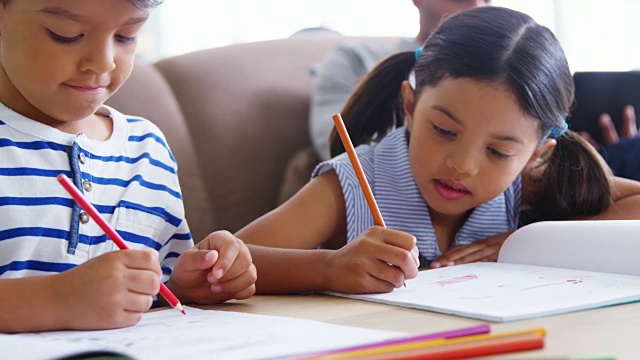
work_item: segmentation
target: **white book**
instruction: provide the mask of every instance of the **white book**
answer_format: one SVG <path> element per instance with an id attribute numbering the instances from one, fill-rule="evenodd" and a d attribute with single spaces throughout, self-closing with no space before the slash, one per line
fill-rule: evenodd
<path id="1" fill-rule="evenodd" d="M 334 295 L 497 322 L 514 321 L 631 302 L 640 301 L 640 221 L 630 220 L 609 221 L 564 221 L 535 223 L 518 229 L 504 243 L 499 253 L 498 262 L 473 263 L 422 271 L 415 279 L 408 280 L 405 287 L 383 294 L 353 295 L 330 293 Z"/>
<path id="2" fill-rule="evenodd" d="M 301 319 L 224 311 L 207 310 L 185 307 L 186 316 L 173 309 L 145 313 L 139 323 L 133 326 L 119 329 L 94 331 L 59 331 L 10 335 L 0 335 L 0 353 L 3 359 L 44 360 L 73 358 L 104 353 L 114 354 L 137 360 L 182 359 L 261 359 L 284 358 L 331 350 L 385 340 L 405 337 L 407 333 L 360 328 Z"/>

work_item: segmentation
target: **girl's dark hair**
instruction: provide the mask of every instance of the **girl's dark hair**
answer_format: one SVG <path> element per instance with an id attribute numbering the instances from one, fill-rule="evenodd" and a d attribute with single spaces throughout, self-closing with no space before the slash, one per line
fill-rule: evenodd
<path id="1" fill-rule="evenodd" d="M 164 0 L 128 0 L 130 3 L 139 9 L 144 10 L 150 10 L 156 7 L 161 4 Z M 5 7 L 8 6 L 11 1 L 12 0 L 0 0 L 0 4 Z"/>
<path id="2" fill-rule="evenodd" d="M 436 86 L 444 78 L 470 78 L 478 81 L 503 84 L 513 93 L 524 113 L 538 120 L 540 140 L 545 139 L 553 129 L 562 129 L 574 99 L 574 84 L 565 55 L 559 42 L 550 30 L 538 24 L 529 16 L 513 10 L 497 7 L 481 7 L 460 12 L 450 17 L 439 25 L 423 46 L 422 53 L 416 61 L 414 52 L 397 53 L 382 61 L 361 82 L 343 108 L 342 115 L 354 145 L 380 140 L 392 129 L 405 124 L 400 88 L 412 70 L 416 73 L 415 98 L 419 97 L 423 88 Z M 538 186 L 528 214 L 535 220 L 551 220 L 595 214 L 603 211 L 611 205 L 613 200 L 609 173 L 588 145 L 575 134 L 569 131 L 557 139 L 557 147 L 548 155 L 544 174 L 537 180 Z M 334 128 L 330 142 L 331 155 L 335 156 L 345 151 Z"/>

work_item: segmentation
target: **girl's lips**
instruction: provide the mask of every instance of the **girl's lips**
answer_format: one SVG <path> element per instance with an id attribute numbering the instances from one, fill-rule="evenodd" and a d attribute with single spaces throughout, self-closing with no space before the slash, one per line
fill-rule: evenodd
<path id="1" fill-rule="evenodd" d="M 437 179 L 433 181 L 434 187 L 437 193 L 443 198 L 447 200 L 456 200 L 470 194 L 470 193 L 464 186 L 443 180 Z"/>

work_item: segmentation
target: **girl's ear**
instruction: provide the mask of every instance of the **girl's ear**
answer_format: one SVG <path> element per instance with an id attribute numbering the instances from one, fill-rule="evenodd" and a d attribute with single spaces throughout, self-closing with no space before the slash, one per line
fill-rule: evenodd
<path id="1" fill-rule="evenodd" d="M 547 138 L 539 145 L 530 158 L 527 163 L 527 165 L 531 165 L 537 161 L 544 162 L 544 159 L 546 159 L 550 153 L 555 147 L 557 145 L 557 141 L 551 138 Z"/>
<path id="2" fill-rule="evenodd" d="M 403 107 L 405 115 L 405 121 L 407 129 L 410 131 L 413 119 L 414 107 L 415 109 L 414 96 L 415 92 L 409 81 L 404 80 L 402 84 L 402 89 Z"/>

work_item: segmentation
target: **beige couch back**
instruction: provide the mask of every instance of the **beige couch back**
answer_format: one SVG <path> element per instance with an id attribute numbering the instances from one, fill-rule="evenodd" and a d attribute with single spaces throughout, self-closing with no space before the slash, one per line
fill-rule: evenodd
<path id="1" fill-rule="evenodd" d="M 163 131 L 179 165 L 179 173 L 188 221 L 197 242 L 209 232 L 220 229 L 236 231 L 254 219 L 276 207 L 278 202 L 278 193 L 286 164 L 293 154 L 310 143 L 307 122 L 312 85 L 311 66 L 323 60 L 327 51 L 347 38 L 337 36 L 310 36 L 235 45 L 210 49 L 164 59 L 152 65 L 137 65 L 130 79 L 108 103 L 123 112 L 146 117 L 158 125 Z M 360 40 L 389 43 L 396 40 L 389 38 L 366 38 Z"/>

